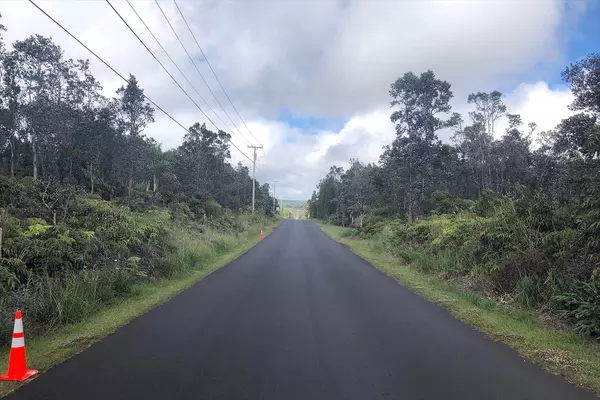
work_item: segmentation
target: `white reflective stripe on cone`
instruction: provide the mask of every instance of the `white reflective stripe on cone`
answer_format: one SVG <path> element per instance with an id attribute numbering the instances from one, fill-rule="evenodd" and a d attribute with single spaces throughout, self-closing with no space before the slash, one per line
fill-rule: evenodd
<path id="1" fill-rule="evenodd" d="M 22 333 L 23 331 L 23 326 L 22 319 L 15 319 L 14 328 L 14 333 Z"/>
<path id="2" fill-rule="evenodd" d="M 21 338 L 13 338 L 11 347 L 13 348 L 17 348 L 24 347 L 25 345 L 24 337 L 19 337 Z"/>

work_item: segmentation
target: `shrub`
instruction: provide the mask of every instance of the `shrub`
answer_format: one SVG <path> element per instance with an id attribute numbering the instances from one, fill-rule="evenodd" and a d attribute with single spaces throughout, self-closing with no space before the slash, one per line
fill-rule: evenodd
<path id="1" fill-rule="evenodd" d="M 63 325 L 84 321 L 99 310 L 118 301 L 119 299 L 130 296 L 133 292 L 133 286 L 136 282 L 135 276 L 128 269 L 114 268 L 101 270 L 87 270 L 74 273 L 66 273 L 59 276 L 51 277 L 47 275 L 31 280 L 27 286 L 22 304 L 22 308 L 27 312 L 33 334 L 42 333 L 47 330 L 55 329 Z"/>
<path id="2" fill-rule="evenodd" d="M 372 240 L 372 246 L 374 250 L 383 253 L 390 253 L 394 250 L 395 244 L 395 238 L 396 236 L 391 225 L 385 225 L 381 230 L 373 235 Z"/>
<path id="3" fill-rule="evenodd" d="M 519 279 L 516 285 L 515 296 L 517 302 L 524 306 L 535 308 L 542 300 L 544 292 L 544 284 L 542 279 L 537 275 L 526 275 Z"/>
<path id="4" fill-rule="evenodd" d="M 472 208 L 474 213 L 479 216 L 488 217 L 494 215 L 495 211 L 505 200 L 499 195 L 495 192 L 488 189 L 484 189 Z"/>
<path id="5" fill-rule="evenodd" d="M 577 235 L 576 231 L 570 228 L 551 232 L 543 236 L 540 246 L 540 250 L 549 257 L 556 261 L 562 262 L 569 258 L 573 252 L 577 239 Z"/>
<path id="6" fill-rule="evenodd" d="M 424 207 L 425 214 L 435 214 L 439 215 L 444 214 L 453 214 L 468 211 L 476 204 L 472 201 L 467 199 L 463 199 L 452 195 L 446 190 L 437 190 L 432 192 L 425 202 Z"/>
<path id="7" fill-rule="evenodd" d="M 572 286 L 569 292 L 554 297 L 560 308 L 560 315 L 574 323 L 574 329 L 579 333 L 587 335 L 593 335 L 600 339 L 600 282 L 597 277 L 589 281 L 575 281 Z"/>
<path id="8" fill-rule="evenodd" d="M 523 253 L 517 253 L 511 254 L 497 267 L 493 269 L 490 275 L 490 280 L 495 290 L 499 293 L 503 294 L 513 292 L 517 287 L 519 282 L 528 277 L 530 278 L 534 276 L 541 281 L 546 278 L 550 269 L 550 265 L 542 254 L 536 251 L 530 251 Z M 524 285 L 530 284 L 526 279 Z"/>
<path id="9" fill-rule="evenodd" d="M 354 235 L 354 230 L 350 228 L 345 228 L 340 231 L 340 237 L 350 237 Z"/>

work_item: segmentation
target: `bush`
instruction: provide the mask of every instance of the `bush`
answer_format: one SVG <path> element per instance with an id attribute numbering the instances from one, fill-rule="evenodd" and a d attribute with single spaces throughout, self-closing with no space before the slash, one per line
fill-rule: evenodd
<path id="1" fill-rule="evenodd" d="M 446 190 L 438 190 L 431 193 L 427 200 L 425 201 L 424 210 L 426 214 L 435 214 L 439 215 L 446 214 L 454 214 L 469 211 L 475 204 L 472 200 L 464 199 L 452 195 Z"/>
<path id="2" fill-rule="evenodd" d="M 44 276 L 31 281 L 26 288 L 24 299 L 21 306 L 27 313 L 33 335 L 68 324 L 84 321 L 92 315 L 108 305 L 116 303 L 119 299 L 130 296 L 133 292 L 133 286 L 137 280 L 131 270 L 115 268 L 110 270 L 88 270 L 75 273 L 67 273 L 57 277 Z"/>
<path id="3" fill-rule="evenodd" d="M 372 246 L 374 250 L 383 253 L 390 253 L 394 250 L 395 246 L 395 240 L 396 236 L 393 229 L 392 225 L 385 225 L 379 232 L 375 233 L 372 237 Z"/>
<path id="4" fill-rule="evenodd" d="M 576 231 L 570 228 L 565 228 L 567 229 L 551 232 L 543 236 L 540 246 L 540 250 L 554 261 L 559 262 L 564 262 L 572 255 L 577 239 L 577 235 Z"/>
<path id="5" fill-rule="evenodd" d="M 4 226 L 3 258 L 0 258 L 0 343 L 8 344 L 16 307 L 27 312 L 28 328 L 31 335 L 43 334 L 64 325 L 84 321 L 99 310 L 135 295 L 141 284 L 158 279 L 168 278 L 193 270 L 205 268 L 219 256 L 232 250 L 236 244 L 240 233 L 271 221 L 263 215 L 244 216 L 237 215 L 215 203 L 206 203 L 212 215 L 198 218 L 187 204 L 175 203 L 168 209 L 155 207 L 156 199 L 152 193 L 136 194 L 134 206 L 141 211 L 133 212 L 130 207 L 91 196 L 74 195 L 70 200 L 68 212 L 61 212 L 55 224 L 48 224 L 48 209 L 39 203 L 39 190 L 46 189 L 43 185 L 26 180 L 16 181 L 0 177 L 0 206 L 7 204 L 8 216 Z M 61 187 L 52 187 L 53 195 L 63 192 Z"/>
<path id="6" fill-rule="evenodd" d="M 516 285 L 515 296 L 517 302 L 524 306 L 535 308 L 542 300 L 544 293 L 544 284 L 541 278 L 537 275 L 526 275 L 519 279 Z"/>
<path id="7" fill-rule="evenodd" d="M 354 234 L 354 230 L 350 228 L 343 228 L 340 233 L 340 237 L 352 237 Z"/>
<path id="8" fill-rule="evenodd" d="M 555 296 L 555 299 L 560 308 L 560 315 L 574 323 L 574 329 L 579 333 L 587 335 L 593 335 L 600 339 L 600 282 L 597 277 L 589 281 L 575 281 L 570 291 L 564 294 Z"/>
<path id="9" fill-rule="evenodd" d="M 472 209 L 476 215 L 484 217 L 488 217 L 494 215 L 497 208 L 500 207 L 505 200 L 499 195 L 495 192 L 488 189 L 486 189 L 481 192 L 481 194 L 475 203 Z"/>
<path id="10" fill-rule="evenodd" d="M 501 294 L 511 293 L 518 288 L 518 284 L 523 281 L 522 285 L 528 285 L 534 276 L 538 280 L 543 281 L 547 276 L 550 269 L 550 265 L 542 254 L 536 251 L 529 251 L 524 253 L 514 253 L 509 255 L 500 265 L 493 269 L 490 275 L 490 281 L 497 292 Z"/>

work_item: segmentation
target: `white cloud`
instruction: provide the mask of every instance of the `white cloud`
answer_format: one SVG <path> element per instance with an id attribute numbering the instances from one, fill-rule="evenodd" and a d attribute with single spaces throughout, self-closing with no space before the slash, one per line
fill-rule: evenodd
<path id="1" fill-rule="evenodd" d="M 388 92 L 390 82 L 410 70 L 418 73 L 428 68 L 453 85 L 457 110 L 463 111 L 466 94 L 475 91 L 491 91 L 498 87 L 518 83 L 517 77 L 544 63 L 565 63 L 561 60 L 564 41 L 559 28 L 564 22 L 575 23 L 572 15 L 585 10 L 566 8 L 563 0 L 526 1 L 506 0 L 454 1 L 398 0 L 231 0 L 178 1 L 211 63 L 254 134 L 265 147 L 266 157 L 259 157 L 259 180 L 280 180 L 277 191 L 284 196 L 306 198 L 318 180 L 333 163 L 345 165 L 351 156 L 367 161 L 377 161 L 383 145 L 389 143 L 395 134 L 389 121 Z M 141 45 L 105 2 L 59 1 L 39 1 L 40 5 L 124 75 L 134 73 L 147 94 L 186 126 L 205 119 Z M 104 85 L 106 94 L 112 94 L 123 82 L 26 1 L 4 1 L 2 9 L 3 22 L 7 27 L 6 42 L 10 43 L 36 33 L 51 37 L 64 48 L 66 56 L 72 58 L 90 58 L 93 73 Z M 521 114 L 526 122 L 533 120 L 543 129 L 551 128 L 568 111 L 561 106 L 570 102 L 568 92 L 562 89 L 552 90 L 542 82 L 519 85 L 505 98 L 509 111 Z M 224 121 L 231 125 L 210 94 L 153 2 L 132 1 L 133 5 L 203 96 Z M 311 136 L 273 119 L 283 108 L 301 115 L 340 118 L 349 121 L 340 132 L 323 131 Z M 161 5 L 209 84 L 233 118 L 237 120 L 171 2 L 161 1 Z M 191 95 L 194 91 L 180 76 L 126 3 L 116 1 L 112 3 Z M 185 132 L 166 117 L 157 112 L 157 122 L 146 130 L 167 148 L 178 146 Z M 240 123 L 244 138 L 234 130 L 234 142 L 248 155 L 247 142 L 255 142 Z M 233 161 L 245 160 L 236 150 L 232 149 Z M 212 119 L 223 129 L 217 118 L 207 110 Z"/>
<path id="2" fill-rule="evenodd" d="M 383 146 L 389 144 L 394 139 L 394 129 L 387 110 L 379 110 L 355 116 L 338 132 L 324 131 L 315 136 L 304 133 L 283 123 L 264 120 L 252 123 L 251 129 L 265 139 L 266 158 L 259 158 L 260 167 L 257 178 L 267 181 L 278 180 L 277 186 L 282 189 L 282 196 L 289 197 L 308 198 L 318 181 L 328 170 L 332 164 L 347 167 L 350 158 L 358 158 L 366 162 L 374 162 L 378 160 Z"/>
<path id="3" fill-rule="evenodd" d="M 534 83 L 523 83 L 517 86 L 504 100 L 509 112 L 515 114 L 520 114 L 525 125 L 531 122 L 536 122 L 539 132 L 553 129 L 564 119 L 574 114 L 568 108 L 575 98 L 568 88 L 562 87 L 555 89 L 550 89 L 547 83 L 541 81 Z M 507 122 L 503 120 L 499 127 L 499 132 L 504 132 L 507 126 Z"/>

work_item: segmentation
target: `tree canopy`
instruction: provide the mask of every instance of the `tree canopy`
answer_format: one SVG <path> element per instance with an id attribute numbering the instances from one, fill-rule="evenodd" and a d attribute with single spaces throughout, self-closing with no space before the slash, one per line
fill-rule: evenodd
<path id="1" fill-rule="evenodd" d="M 378 164 L 366 164 L 352 158 L 348 169 L 333 165 L 330 171 L 319 183 L 310 201 L 310 215 L 345 225 L 362 223 L 362 216 L 397 216 L 409 221 L 435 213 L 456 212 L 466 208 L 486 193 L 511 197 L 517 196 L 523 189 L 542 194 L 553 207 L 582 205 L 598 187 L 600 144 L 600 55 L 594 54 L 568 67 L 562 75 L 576 97 L 570 109 L 580 112 L 564 120 L 554 130 L 538 133 L 535 122 L 524 126 L 520 115 L 511 114 L 504 103 L 500 91 L 471 93 L 466 100 L 474 108 L 465 116 L 452 114 L 449 102 L 453 95 L 449 83 L 438 79 L 432 71 L 427 71 L 418 76 L 409 71 L 391 85 L 391 121 L 395 123 L 396 138 L 390 145 L 385 147 Z M 443 128 L 450 128 L 455 131 L 451 143 L 442 143 L 436 133 Z M 508 119 L 508 129 L 504 132 L 497 132 L 497 121 L 502 118 Z M 540 138 L 538 147 L 532 148 L 534 135 Z"/>
<path id="2" fill-rule="evenodd" d="M 181 202 L 189 204 L 192 210 L 201 214 L 220 205 L 236 211 L 248 210 L 251 204 L 252 179 L 246 166 L 230 164 L 230 135 L 222 131 L 213 132 L 200 122 L 193 124 L 179 147 L 165 151 L 155 140 L 145 135 L 145 129 L 154 122 L 155 110 L 148 102 L 135 76 L 130 74 L 127 84 L 120 87 L 112 98 L 101 95 L 102 86 L 91 73 L 88 60 L 65 59 L 63 50 L 49 38 L 36 35 L 7 46 L 0 42 L 0 173 L 19 179 L 30 177 L 34 181 L 73 186 L 105 199 L 119 199 L 131 206 L 144 207 Z M 256 193 L 257 209 L 270 214 L 273 201 L 269 194 L 269 186 L 258 184 Z"/>

